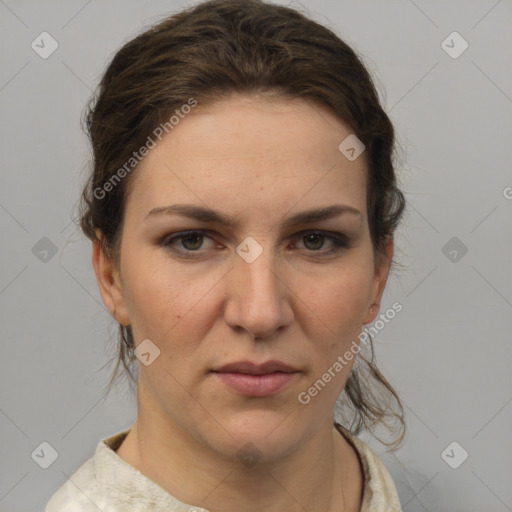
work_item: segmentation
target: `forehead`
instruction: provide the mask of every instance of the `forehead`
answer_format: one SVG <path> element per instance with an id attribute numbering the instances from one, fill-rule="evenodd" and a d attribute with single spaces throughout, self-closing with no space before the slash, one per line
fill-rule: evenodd
<path id="1" fill-rule="evenodd" d="M 354 161 L 348 160 L 337 147 L 353 132 L 324 106 L 304 100 L 234 95 L 228 99 L 207 105 L 199 104 L 187 115 L 149 151 L 137 168 L 132 179 L 127 207 L 145 210 L 178 202 L 192 202 L 213 207 L 223 206 L 232 213 L 252 212 L 269 215 L 276 209 L 292 209 L 294 204 L 308 206 L 339 202 L 364 210 L 366 198 L 366 157 L 364 153 Z"/>

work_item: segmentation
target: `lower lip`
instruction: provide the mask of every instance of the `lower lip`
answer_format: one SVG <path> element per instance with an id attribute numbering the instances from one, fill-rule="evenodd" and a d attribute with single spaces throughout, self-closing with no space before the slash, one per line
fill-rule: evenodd
<path id="1" fill-rule="evenodd" d="M 215 372 L 218 378 L 226 385 L 235 391 L 244 395 L 259 397 L 274 395 L 280 391 L 296 376 L 297 372 L 290 373 L 278 372 L 262 375 L 254 375 L 238 373 L 225 373 Z"/>

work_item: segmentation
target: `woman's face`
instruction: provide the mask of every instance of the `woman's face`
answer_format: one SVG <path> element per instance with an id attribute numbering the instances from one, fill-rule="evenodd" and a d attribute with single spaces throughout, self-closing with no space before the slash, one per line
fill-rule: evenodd
<path id="1" fill-rule="evenodd" d="M 323 107 L 302 100 L 266 99 L 249 96 L 234 96 L 209 106 L 199 104 L 151 149 L 132 176 L 131 192 L 127 200 L 120 249 L 120 270 L 112 267 L 95 245 L 95 266 L 104 302 L 119 322 L 132 325 L 136 346 L 145 341 L 139 376 L 139 414 L 149 414 L 162 425 L 178 427 L 198 441 L 222 453 L 232 455 L 250 441 L 264 457 L 277 457 L 314 434 L 333 415 L 334 405 L 349 376 L 354 360 L 339 363 L 338 357 L 354 346 L 363 325 L 374 320 L 379 308 L 369 309 L 379 300 L 386 280 L 393 243 L 388 243 L 388 258 L 375 267 L 366 209 L 366 153 L 351 162 L 337 147 L 352 132 Z M 286 364 L 294 373 L 277 373 L 278 367 L 262 369 L 267 377 L 241 375 L 248 367 L 233 368 L 231 372 L 219 373 L 221 366 L 247 361 L 257 366 L 272 360 Z M 326 218 L 293 220 L 298 214 L 330 207 L 340 209 Z M 307 392 L 327 371 L 331 377 L 316 394 Z M 113 281 L 100 277 L 112 269 Z M 220 217 L 231 220 L 231 225 L 224 224 Z M 183 205 L 181 215 L 175 205 Z"/>

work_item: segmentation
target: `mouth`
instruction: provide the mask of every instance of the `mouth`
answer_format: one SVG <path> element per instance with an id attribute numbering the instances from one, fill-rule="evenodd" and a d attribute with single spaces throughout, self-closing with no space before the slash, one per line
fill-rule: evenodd
<path id="1" fill-rule="evenodd" d="M 300 372 L 292 367 L 280 361 L 271 361 L 261 364 L 257 364 L 247 361 L 242 361 L 225 365 L 216 370 L 211 371 L 221 383 L 237 393 L 247 396 L 261 397 L 274 395 L 285 388 L 290 382 L 298 376 Z"/>

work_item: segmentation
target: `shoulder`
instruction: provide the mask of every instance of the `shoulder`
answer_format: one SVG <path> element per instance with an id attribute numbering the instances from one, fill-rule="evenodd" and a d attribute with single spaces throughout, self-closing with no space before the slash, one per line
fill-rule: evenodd
<path id="1" fill-rule="evenodd" d="M 52 496 L 45 508 L 45 512 L 99 512 L 97 511 L 108 512 L 112 509 L 99 480 L 98 473 L 109 472 L 116 469 L 107 455 L 112 448 L 116 448 L 129 431 L 123 431 L 100 441 L 97 446 L 94 456 L 81 465 Z"/>
<path id="2" fill-rule="evenodd" d="M 364 476 L 364 483 L 363 500 L 361 512 L 401 512 L 401 507 L 396 487 L 390 474 L 386 467 L 379 458 L 367 444 L 340 425 L 336 423 L 336 427 L 352 444 L 358 453 L 363 470 Z"/>
<path id="3" fill-rule="evenodd" d="M 55 492 L 46 506 L 45 512 L 97 512 L 98 508 L 96 504 L 97 500 L 97 486 L 94 469 L 94 459 L 91 457 L 71 475 L 61 487 Z"/>

